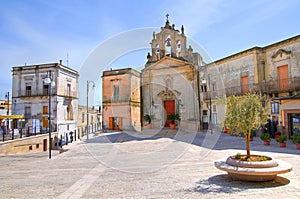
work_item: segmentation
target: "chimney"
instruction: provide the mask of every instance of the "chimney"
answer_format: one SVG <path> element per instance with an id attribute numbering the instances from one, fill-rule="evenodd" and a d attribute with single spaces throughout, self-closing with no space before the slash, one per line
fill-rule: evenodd
<path id="1" fill-rule="evenodd" d="M 60 64 L 61 66 L 62 64 L 62 60 L 59 60 Z"/>

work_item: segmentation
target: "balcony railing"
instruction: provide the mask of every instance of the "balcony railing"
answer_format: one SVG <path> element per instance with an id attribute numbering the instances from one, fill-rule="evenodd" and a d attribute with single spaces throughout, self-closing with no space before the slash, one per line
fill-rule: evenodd
<path id="1" fill-rule="evenodd" d="M 203 98 L 204 100 L 215 99 L 218 97 L 224 96 L 226 92 L 226 96 L 235 95 L 240 95 L 244 94 L 248 92 L 253 92 L 274 93 L 287 92 L 296 91 L 300 91 L 300 77 L 295 77 L 297 78 L 293 78 L 278 80 L 273 80 L 256 84 L 250 84 L 241 86 L 227 87 L 225 89 L 225 93 L 224 90 L 221 90 L 202 92 Z"/>

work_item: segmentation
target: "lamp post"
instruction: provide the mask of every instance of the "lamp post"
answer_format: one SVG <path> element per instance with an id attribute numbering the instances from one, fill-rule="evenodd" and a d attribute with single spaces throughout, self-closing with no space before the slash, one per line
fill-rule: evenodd
<path id="1" fill-rule="evenodd" d="M 89 88 L 89 84 L 92 83 L 93 85 L 93 89 L 95 87 L 95 83 L 92 81 L 87 80 L 87 139 L 90 139 L 88 138 L 89 132 L 89 114 L 88 107 L 89 109 L 88 102 Z"/>
<path id="2" fill-rule="evenodd" d="M 9 104 L 10 94 L 8 91 L 5 96 L 5 97 L 7 100 L 7 117 L 9 114 Z M 7 118 L 7 134 L 9 131 L 9 118 Z"/>
<path id="3" fill-rule="evenodd" d="M 51 130 L 52 132 L 51 123 L 51 103 L 52 87 L 56 86 L 55 85 L 55 81 L 53 79 L 53 75 L 52 71 L 48 71 L 47 73 L 47 77 L 44 79 L 44 83 L 47 84 L 48 84 L 48 92 L 49 100 L 49 104 L 48 108 L 49 106 L 48 115 L 49 113 L 48 119 L 49 141 L 49 159 L 51 159 L 51 150 L 52 146 L 51 139 Z"/>

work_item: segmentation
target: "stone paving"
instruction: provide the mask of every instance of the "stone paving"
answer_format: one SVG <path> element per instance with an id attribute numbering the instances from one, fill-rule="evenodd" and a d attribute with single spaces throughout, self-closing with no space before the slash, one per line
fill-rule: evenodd
<path id="1" fill-rule="evenodd" d="M 261 140 L 256 136 L 251 144 L 252 154 L 263 154 L 289 162 L 293 165 L 293 171 L 289 173 L 280 175 L 273 181 L 257 183 L 234 181 L 225 173 L 215 168 L 213 162 L 239 152 L 244 152 L 244 139 L 226 134 L 201 132 L 195 133 L 165 131 L 165 135 L 162 131 L 157 136 L 147 132 L 142 135 L 134 132 L 123 133 L 119 132 L 108 133 L 93 137 L 88 140 L 81 140 L 64 147 L 67 152 L 52 151 L 52 159 L 48 159 L 48 152 L 33 153 L 21 155 L 0 156 L 0 198 L 140 198 L 255 198 L 300 198 L 300 150 L 296 150 L 294 145 L 289 141 L 286 148 L 280 148 L 273 139 L 270 146 L 264 146 Z"/>

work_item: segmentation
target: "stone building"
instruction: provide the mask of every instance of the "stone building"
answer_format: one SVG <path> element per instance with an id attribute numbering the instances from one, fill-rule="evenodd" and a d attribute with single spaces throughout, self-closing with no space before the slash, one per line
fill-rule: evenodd
<path id="1" fill-rule="evenodd" d="M 140 112 L 141 108 L 140 87 L 140 73 L 134 69 L 128 68 L 124 68 L 126 69 L 121 69 L 106 71 L 103 72 L 102 79 L 102 100 L 103 105 L 102 112 L 103 128 L 113 130 L 141 130 L 141 117 Z"/>
<path id="2" fill-rule="evenodd" d="M 263 93 L 266 97 L 265 105 L 270 108 L 270 118 L 278 123 L 278 128 L 287 135 L 291 135 L 295 132 L 300 130 L 300 98 L 299 94 L 300 90 L 300 37 L 299 35 L 264 47 L 255 47 L 235 54 L 216 61 L 205 66 L 200 72 L 200 77 L 206 81 L 199 88 L 206 88 L 202 90 L 201 95 L 203 95 L 204 102 L 203 111 L 211 115 L 211 123 L 217 123 L 221 121 L 224 116 L 224 112 L 225 108 L 223 104 L 218 103 L 217 97 L 228 96 L 234 94 L 239 95 L 254 91 Z"/>
<path id="3" fill-rule="evenodd" d="M 176 29 L 174 23 L 172 26 L 167 18 L 165 25 L 159 33 L 153 33 L 153 38 L 151 42 L 151 55 L 149 52 L 147 57 L 148 61 L 142 71 L 142 83 L 143 115 L 149 114 L 152 118 L 152 124 L 154 128 L 168 127 L 171 121 L 166 117 L 170 114 L 179 114 L 180 117 L 180 127 L 183 128 L 195 130 L 199 130 L 200 126 L 199 109 L 199 95 L 198 88 L 199 82 L 198 73 L 199 67 L 205 65 L 200 54 L 193 51 L 191 46 L 187 47 L 187 39 L 182 25 L 181 31 Z M 179 125 L 178 121 L 177 126 Z"/>
<path id="4" fill-rule="evenodd" d="M 89 128 L 89 133 L 93 133 L 101 129 L 102 122 L 102 118 L 101 107 L 96 108 L 93 106 L 94 107 L 89 107 L 88 113 L 89 119 L 89 125 L 87 125 L 87 107 L 82 105 L 79 105 L 78 108 L 78 138 L 80 138 L 85 135 L 86 135 L 87 131 L 87 128 Z"/>
<path id="5" fill-rule="evenodd" d="M 30 126 L 30 121 L 35 120 L 40 121 L 41 130 L 47 132 L 49 123 L 48 122 L 49 111 L 51 114 L 51 126 L 53 131 L 57 131 L 59 136 L 64 136 L 69 133 L 73 132 L 77 129 L 78 107 L 78 79 L 79 75 L 77 71 L 63 65 L 61 60 L 60 63 L 53 63 L 23 66 L 17 66 L 12 68 L 12 113 L 17 115 L 24 114 L 25 118 L 25 124 L 19 124 L 19 126 L 27 127 Z M 50 71 L 52 75 L 52 84 L 45 82 L 45 78 L 49 77 Z M 49 88 L 51 91 L 51 102 L 50 100 L 51 109 L 49 110 Z"/>

